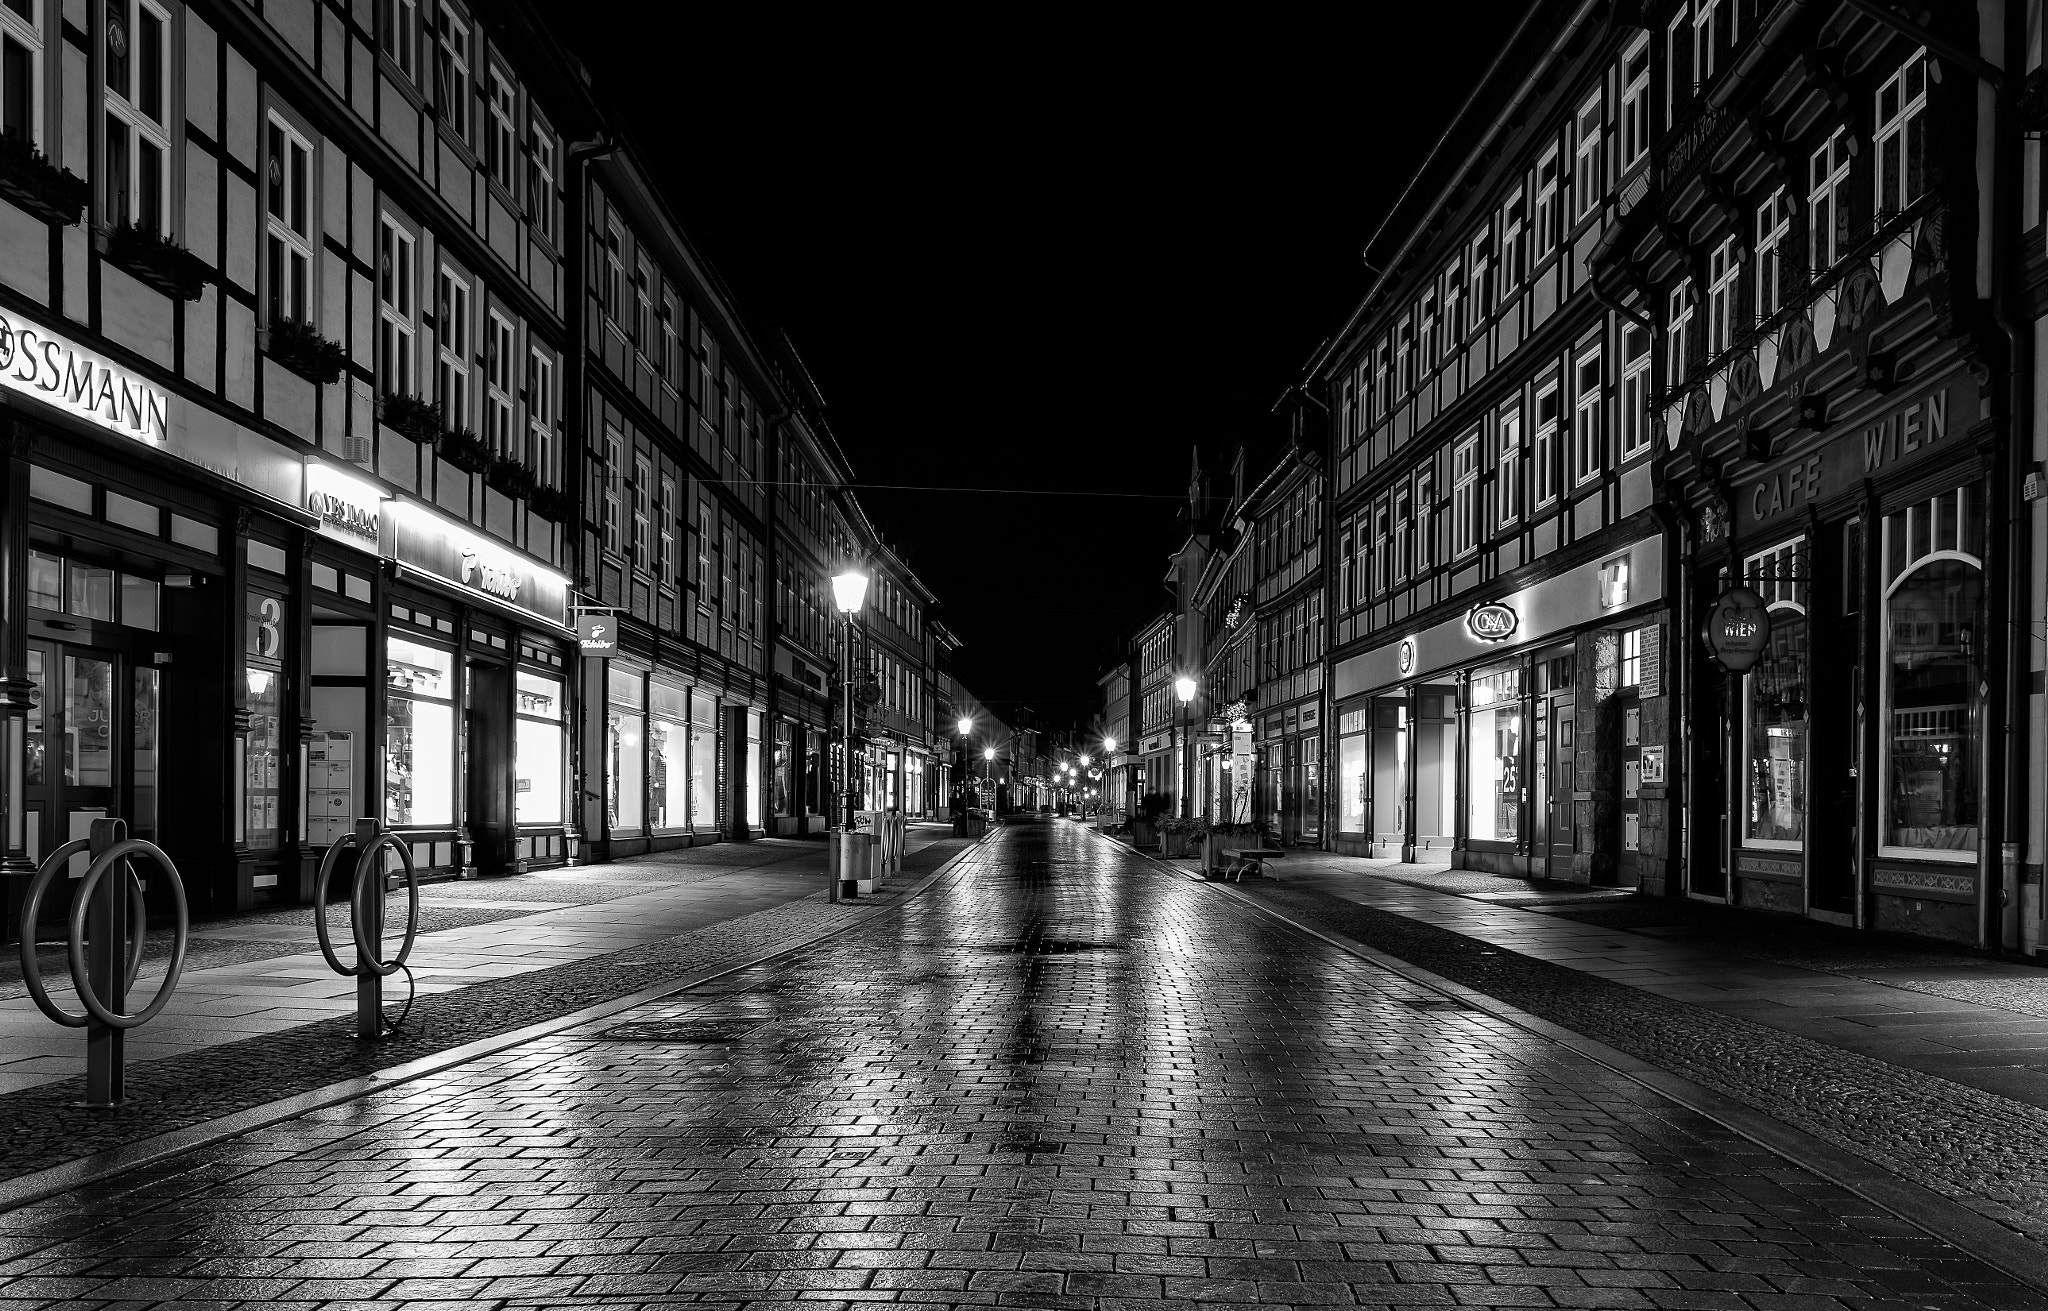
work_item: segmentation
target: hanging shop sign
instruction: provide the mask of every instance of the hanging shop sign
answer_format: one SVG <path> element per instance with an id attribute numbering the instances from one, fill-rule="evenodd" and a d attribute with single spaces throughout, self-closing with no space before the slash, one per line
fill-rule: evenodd
<path id="1" fill-rule="evenodd" d="M 1735 586 L 1724 591 L 1707 610 L 1702 637 L 1713 656 L 1725 669 L 1738 674 L 1746 673 L 1758 663 L 1769 641 L 1770 619 L 1766 604 L 1760 595 L 1746 586 Z"/>
<path id="2" fill-rule="evenodd" d="M 167 392 L 67 340 L 61 335 L 10 311 L 0 313 L 0 387 L 52 406 L 122 436 L 161 446 L 168 441 L 169 399 Z"/>
<path id="3" fill-rule="evenodd" d="M 618 647 L 616 616 L 612 611 L 577 611 L 576 625 L 581 655 L 587 659 L 608 658 L 617 655 Z"/>
<path id="4" fill-rule="evenodd" d="M 1404 676 L 1414 671 L 1416 660 L 1416 650 L 1414 641 L 1410 639 L 1404 639 L 1399 643 L 1398 656 L 1399 672 Z"/>
<path id="5" fill-rule="evenodd" d="M 444 519 L 424 507 L 405 501 L 392 501 L 382 516 L 382 553 L 404 567 L 459 591 L 544 621 L 558 628 L 567 628 L 568 580 L 508 547 Z"/>
<path id="6" fill-rule="evenodd" d="M 309 460 L 305 475 L 305 507 L 319 519 L 317 530 L 324 536 L 372 553 L 379 549 L 384 493 L 373 485 L 342 473 L 323 463 Z"/>
<path id="7" fill-rule="evenodd" d="M 1512 637 L 1519 627 L 1520 617 L 1512 607 L 1498 603 L 1485 603 L 1471 608 L 1466 617 L 1466 625 L 1471 635 L 1481 641 L 1490 643 L 1504 641 Z"/>

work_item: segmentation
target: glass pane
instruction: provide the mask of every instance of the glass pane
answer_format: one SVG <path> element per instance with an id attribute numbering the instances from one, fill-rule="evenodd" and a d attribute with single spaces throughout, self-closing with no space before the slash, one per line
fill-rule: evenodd
<path id="1" fill-rule="evenodd" d="M 126 124 L 110 112 L 106 117 L 106 141 L 104 169 L 106 181 L 105 202 L 106 216 L 109 222 L 116 224 L 126 221 L 130 215 L 128 188 L 129 176 L 129 134 Z"/>
<path id="2" fill-rule="evenodd" d="M 1886 633 L 1889 668 L 1886 688 L 1889 755 L 1887 843 L 1894 846 L 1974 852 L 1979 842 L 1977 801 L 1980 785 L 1976 769 L 1977 750 L 1971 728 L 1980 714 L 1977 689 L 1981 677 L 1973 633 L 1982 603 L 1981 571 L 1961 561 L 1941 560 L 1911 574 L 1888 601 Z"/>
<path id="3" fill-rule="evenodd" d="M 559 722 L 563 715 L 562 681 L 558 679 L 521 670 L 515 674 L 518 715 L 532 716 Z"/>
<path id="4" fill-rule="evenodd" d="M 10 38 L 0 40 L 0 131 L 27 141 L 32 138 L 34 125 L 32 59 L 27 47 Z M 6 0 L 10 9 L 26 5 L 29 0 Z"/>
<path id="5" fill-rule="evenodd" d="M 164 122 L 163 93 L 164 57 L 164 24 L 162 19 L 145 8 L 138 7 L 136 48 L 138 80 L 136 107 L 158 124 Z"/>
<path id="6" fill-rule="evenodd" d="M 151 580 L 123 574 L 121 578 L 121 623 L 127 626 L 156 631 L 159 627 L 159 584 Z"/>
<path id="7" fill-rule="evenodd" d="M 113 664 L 110 660 L 65 656 L 64 780 L 67 785 L 85 787 L 113 787 Z"/>
<path id="8" fill-rule="evenodd" d="M 450 705 L 392 696 L 388 701 L 385 752 L 386 823 L 393 825 L 444 825 L 452 822 L 454 773 L 453 709 Z"/>
<path id="9" fill-rule="evenodd" d="M 614 830 L 637 830 L 643 822 L 644 755 L 644 719 L 639 713 L 614 707 L 607 717 L 610 768 L 608 772 L 608 824 Z"/>
<path id="10" fill-rule="evenodd" d="M 126 0 L 113 0 L 105 9 L 105 85 L 125 97 L 129 89 L 128 70 L 129 34 L 126 23 Z"/>
<path id="11" fill-rule="evenodd" d="M 760 827 L 762 823 L 762 805 L 760 771 L 761 744 L 757 733 L 747 741 L 746 756 L 747 779 L 746 784 L 746 821 L 749 826 Z"/>
<path id="12" fill-rule="evenodd" d="M 1775 611 L 1772 616 L 1770 643 L 1763 659 L 1745 680 L 1747 751 L 1747 794 L 1744 813 L 1745 837 L 1754 840 L 1797 843 L 1803 840 L 1806 778 L 1807 714 L 1805 699 L 1806 627 L 1804 617 L 1789 611 Z"/>
<path id="13" fill-rule="evenodd" d="M 47 683 L 44 652 L 32 649 L 27 652 L 27 677 L 33 688 L 29 694 L 30 706 L 26 713 L 26 739 L 25 782 L 27 786 L 42 786 L 46 781 L 45 767 L 46 755 L 45 710 Z"/>
<path id="14" fill-rule="evenodd" d="M 156 834 L 157 800 L 157 751 L 159 672 L 145 668 L 134 670 L 130 771 L 133 799 L 129 820 L 131 837 L 153 839 Z"/>
<path id="15" fill-rule="evenodd" d="M 1473 680 L 1469 725 L 1471 760 L 1468 782 L 1468 835 L 1471 839 L 1510 842 L 1517 840 L 1521 832 L 1521 786 L 1519 776 L 1522 730 L 1521 702 L 1517 699 L 1506 699 L 1486 680 Z"/>
<path id="16" fill-rule="evenodd" d="M 315 624 L 312 631 L 311 671 L 315 675 L 348 676 L 362 677 L 366 672 L 367 629 L 358 625 Z"/>
<path id="17" fill-rule="evenodd" d="M 679 828 L 687 825 L 687 729 L 682 725 L 657 719 L 650 722 L 649 787 L 652 823 L 656 828 Z"/>
<path id="18" fill-rule="evenodd" d="M 69 568 L 70 613 L 82 618 L 112 622 L 114 618 L 114 570 L 81 565 L 74 563 Z"/>
<path id="19" fill-rule="evenodd" d="M 716 750 L 717 734 L 709 725 L 694 725 L 690 731 L 690 778 L 691 800 L 689 823 L 694 826 L 707 827 L 717 824 L 716 801 L 716 783 L 717 773 Z"/>
<path id="20" fill-rule="evenodd" d="M 516 772 L 515 819 L 518 824 L 557 824 L 562 820 L 563 730 L 556 724 L 522 719 L 517 721 L 515 731 Z"/>
<path id="21" fill-rule="evenodd" d="M 31 550 L 28 561 L 28 590 L 30 607 L 58 611 L 62 610 L 62 576 L 63 560 L 59 557 Z"/>
<path id="22" fill-rule="evenodd" d="M 281 819 L 280 798 L 283 737 L 280 714 L 284 681 L 279 670 L 253 667 L 247 670 L 247 705 L 251 717 L 245 765 L 246 842 L 252 850 L 271 850 L 279 845 Z"/>
<path id="23" fill-rule="evenodd" d="M 387 639 L 387 686 L 414 696 L 448 700 L 453 698 L 452 652 L 394 636 Z"/>

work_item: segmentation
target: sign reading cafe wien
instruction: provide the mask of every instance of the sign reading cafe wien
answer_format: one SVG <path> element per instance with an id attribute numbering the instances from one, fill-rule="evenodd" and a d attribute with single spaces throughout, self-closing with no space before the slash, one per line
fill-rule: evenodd
<path id="1" fill-rule="evenodd" d="M 1726 589 L 1709 608 L 1704 621 L 1702 637 L 1714 657 L 1729 672 L 1745 674 L 1757 664 L 1768 644 L 1770 632 L 1770 618 L 1766 604 L 1760 595 L 1751 588 L 1739 585 Z"/>
<path id="2" fill-rule="evenodd" d="M 169 402 L 166 392 L 89 352 L 56 333 L 10 312 L 0 312 L 0 387 L 53 406 L 119 435 L 160 445 L 167 441 Z"/>

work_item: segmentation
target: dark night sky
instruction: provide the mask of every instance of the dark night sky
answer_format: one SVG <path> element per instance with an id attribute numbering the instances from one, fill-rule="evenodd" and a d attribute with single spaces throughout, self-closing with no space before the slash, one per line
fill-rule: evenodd
<path id="1" fill-rule="evenodd" d="M 1030 30 L 969 32 L 877 16 L 820 25 L 792 10 L 711 30 L 650 8 L 648 23 L 563 24 L 695 243 L 732 289 L 760 339 L 786 330 L 824 392 L 830 421 L 861 482 L 980 490 L 862 490 L 862 503 L 940 600 L 940 617 L 963 638 L 959 678 L 998 710 L 1023 701 L 1053 725 L 1088 719 L 1096 674 L 1116 640 L 1157 610 L 1193 445 L 1212 455 L 1242 441 L 1272 444 L 1271 405 L 1367 289 L 1361 250 L 1525 7 L 1498 1 L 1397 7 L 1374 0 L 1356 28 L 1266 10 L 1265 25 L 1184 26 L 1029 9 Z"/>

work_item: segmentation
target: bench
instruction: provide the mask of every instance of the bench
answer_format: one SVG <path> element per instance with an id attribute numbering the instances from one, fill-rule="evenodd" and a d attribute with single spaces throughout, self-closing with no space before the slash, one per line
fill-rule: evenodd
<path id="1" fill-rule="evenodd" d="M 1283 857 L 1285 853 L 1280 849 L 1254 847 L 1250 848 L 1222 848 L 1222 855 L 1231 862 L 1223 872 L 1224 877 L 1239 882 L 1247 869 L 1259 878 L 1264 876 L 1263 866 L 1266 861 Z"/>

